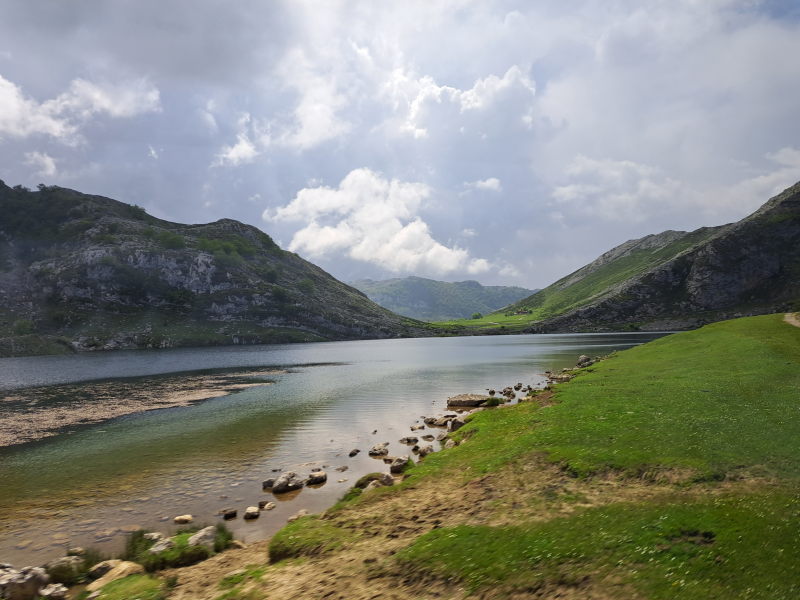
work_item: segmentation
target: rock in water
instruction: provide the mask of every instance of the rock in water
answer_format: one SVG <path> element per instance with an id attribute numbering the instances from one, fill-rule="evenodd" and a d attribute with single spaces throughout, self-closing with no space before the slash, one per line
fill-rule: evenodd
<path id="1" fill-rule="evenodd" d="M 327 476 L 326 472 L 319 470 L 321 471 L 315 471 L 310 474 L 307 483 L 309 485 L 315 485 L 324 484 L 327 480 Z"/>
<path id="2" fill-rule="evenodd" d="M 243 516 L 244 520 L 250 520 L 257 519 L 260 515 L 260 511 L 258 506 L 250 506 L 245 509 Z"/>
<path id="3" fill-rule="evenodd" d="M 389 442 L 385 442 L 374 445 L 369 451 L 368 454 L 371 456 L 381 456 L 388 455 L 388 450 Z"/>
<path id="4" fill-rule="evenodd" d="M 476 407 L 482 405 L 488 400 L 487 396 L 475 394 L 461 394 L 447 399 L 447 405 L 450 407 Z"/>
<path id="5" fill-rule="evenodd" d="M 275 494 L 279 494 L 303 488 L 305 480 L 301 479 L 295 472 L 289 471 L 280 475 L 275 481 L 272 488 L 272 492 Z"/>
<path id="6" fill-rule="evenodd" d="M 193 516 L 190 514 L 185 514 L 174 517 L 173 522 L 176 524 L 190 524 L 193 520 Z"/>
<path id="7" fill-rule="evenodd" d="M 429 444 L 420 448 L 419 453 L 420 458 L 423 458 L 429 454 L 434 452 L 434 449 L 432 445 Z"/>
<path id="8" fill-rule="evenodd" d="M 216 533 L 216 529 L 213 525 L 200 530 L 189 538 L 187 542 L 188 546 L 201 546 L 205 547 L 211 551 L 213 551 L 215 542 Z"/>
<path id="9" fill-rule="evenodd" d="M 224 509 L 221 513 L 222 518 L 225 520 L 230 520 L 235 519 L 238 515 L 238 511 L 235 509 Z"/>
<path id="10" fill-rule="evenodd" d="M 360 451 L 359 449 L 354 449 L 350 451 L 348 456 L 351 457 L 353 457 L 357 455 Z"/>

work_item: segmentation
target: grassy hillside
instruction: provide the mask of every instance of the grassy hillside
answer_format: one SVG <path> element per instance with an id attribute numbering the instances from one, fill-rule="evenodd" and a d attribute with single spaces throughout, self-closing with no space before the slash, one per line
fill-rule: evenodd
<path id="1" fill-rule="evenodd" d="M 329 581 L 318 594 L 341 592 L 353 599 L 384 592 L 396 598 L 441 597 L 515 598 L 532 597 L 674 599 L 795 599 L 800 593 L 800 575 L 793 566 L 800 564 L 800 485 L 800 329 L 784 322 L 782 314 L 720 322 L 695 331 L 673 335 L 621 353 L 581 371 L 574 380 L 519 405 L 480 412 L 451 437 L 461 445 L 433 454 L 411 469 L 402 484 L 353 496 L 320 517 L 301 519 L 276 537 L 282 556 L 307 557 L 307 562 L 282 561 L 268 568 L 264 578 L 234 592 L 255 599 L 287 589 L 315 590 L 321 570 L 347 574 L 340 585 Z"/>
<path id="2" fill-rule="evenodd" d="M 535 290 L 510 286 L 484 286 L 476 281 L 446 282 L 416 277 L 376 281 L 367 279 L 353 282 L 350 284 L 365 293 L 370 299 L 382 306 L 398 314 L 417 319 L 429 321 L 442 321 L 454 319 L 470 319 L 474 313 L 488 314 L 511 304 L 532 294 Z"/>
<path id="3" fill-rule="evenodd" d="M 796 184 L 768 201 L 756 212 L 736 223 L 714 228 L 703 228 L 690 233 L 669 231 L 627 242 L 602 255 L 596 260 L 535 294 L 481 320 L 439 323 L 439 327 L 465 331 L 497 333 L 519 331 L 543 333 L 637 329 L 660 330 L 689 329 L 711 322 L 735 317 L 791 310 L 800 303 L 800 185 Z"/>

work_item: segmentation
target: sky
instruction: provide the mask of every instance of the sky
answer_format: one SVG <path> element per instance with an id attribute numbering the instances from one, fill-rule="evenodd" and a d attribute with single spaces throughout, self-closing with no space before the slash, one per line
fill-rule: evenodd
<path id="1" fill-rule="evenodd" d="M 137 204 L 165 220 L 196 223 L 231 217 L 261 228 L 282 245 L 345 280 L 416 275 L 451 281 L 475 279 L 485 284 L 543 287 L 624 241 L 669 229 L 689 230 L 739 220 L 800 177 L 800 4 L 794 0 L 400 1 L 102 0 L 3 0 L 0 9 L 0 178 L 10 185 L 57 185 Z"/>

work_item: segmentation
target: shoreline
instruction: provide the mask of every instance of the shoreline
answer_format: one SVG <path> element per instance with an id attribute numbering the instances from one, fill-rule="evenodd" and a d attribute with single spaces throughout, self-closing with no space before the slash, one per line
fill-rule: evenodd
<path id="1" fill-rule="evenodd" d="M 270 379 L 254 380 L 284 374 L 288 371 L 276 369 L 250 369 L 246 371 L 231 369 L 230 373 L 202 374 L 191 375 L 186 373 L 95 381 L 17 389 L 0 393 L 0 450 L 17 447 L 74 431 L 78 429 L 112 421 L 117 418 L 156 410 L 190 406 L 210 399 L 224 397 L 246 389 L 273 384 Z"/>

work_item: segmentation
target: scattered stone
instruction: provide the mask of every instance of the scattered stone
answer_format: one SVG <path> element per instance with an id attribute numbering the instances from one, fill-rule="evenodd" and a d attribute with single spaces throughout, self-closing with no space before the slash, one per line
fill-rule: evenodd
<path id="1" fill-rule="evenodd" d="M 334 469 L 338 472 L 342 472 L 347 471 L 349 467 L 347 465 L 344 465 L 337 467 Z"/>
<path id="2" fill-rule="evenodd" d="M 451 449 L 457 446 L 457 444 L 454 440 L 450 439 L 449 439 L 445 442 L 444 449 Z"/>
<path id="3" fill-rule="evenodd" d="M 190 514 L 183 514 L 185 515 L 180 515 L 173 518 L 173 522 L 176 524 L 190 524 L 193 520 L 193 516 Z"/>
<path id="4" fill-rule="evenodd" d="M 163 534 L 159 532 L 148 532 L 144 534 L 143 535 L 144 539 L 150 540 L 153 541 L 159 541 L 167 537 Z"/>
<path id="5" fill-rule="evenodd" d="M 235 509 L 224 509 L 221 511 L 221 515 L 224 520 L 231 520 L 237 518 L 239 512 Z"/>
<path id="6" fill-rule="evenodd" d="M 86 550 L 82 547 L 80 547 L 76 546 L 76 547 L 69 548 L 66 552 L 67 556 L 83 556 L 86 554 Z"/>
<path id="7" fill-rule="evenodd" d="M 424 417 L 423 422 L 427 425 L 431 425 L 436 421 L 438 417 L 432 416 L 428 416 L 430 417 Z"/>
<path id="8" fill-rule="evenodd" d="M 314 467 L 316 468 L 312 468 L 311 471 L 313 473 L 322 471 L 322 468 L 318 467 Z"/>
<path id="9" fill-rule="evenodd" d="M 488 389 L 488 395 L 491 397 L 495 396 L 496 392 L 496 390 L 492 389 Z"/>
<path id="10" fill-rule="evenodd" d="M 174 548 L 175 544 L 173 540 L 169 538 L 165 538 L 155 542 L 149 549 L 148 552 L 151 554 L 158 554 L 167 550 Z"/>
<path id="11" fill-rule="evenodd" d="M 481 405 L 486 402 L 488 398 L 485 396 L 477 394 L 461 394 L 447 399 L 447 403 L 448 407 L 476 407 Z"/>
<path id="12" fill-rule="evenodd" d="M 519 382 L 513 386 L 514 390 L 517 391 L 521 390 L 523 386 L 523 384 Z"/>
<path id="13" fill-rule="evenodd" d="M 327 480 L 327 476 L 326 472 L 321 470 L 317 471 L 313 471 L 309 476 L 307 483 L 307 485 L 319 485 L 324 484 Z"/>
<path id="14" fill-rule="evenodd" d="M 293 522 L 309 514 L 307 510 L 305 509 L 301 509 L 296 513 L 288 518 L 287 521 L 289 522 Z"/>
<path id="15" fill-rule="evenodd" d="M 216 533 L 216 529 L 213 525 L 200 530 L 189 538 L 187 542 L 188 546 L 200 546 L 205 547 L 212 551 L 213 551 L 214 547 Z"/>
<path id="16" fill-rule="evenodd" d="M 272 490 L 273 494 L 279 494 L 303 488 L 305 480 L 300 478 L 294 471 L 289 471 L 282 474 L 279 478 L 275 480 Z"/>
<path id="17" fill-rule="evenodd" d="M 387 473 L 383 473 L 376 481 L 380 483 L 385 486 L 391 486 L 394 484 L 395 480 L 393 476 Z"/>
<path id="18" fill-rule="evenodd" d="M 450 421 L 454 418 L 455 418 L 455 414 L 454 416 L 446 416 L 438 418 L 434 421 L 433 425 L 439 427 L 446 427 Z"/>
<path id="19" fill-rule="evenodd" d="M 34 600 L 38 595 L 39 590 L 49 583 L 49 577 L 43 568 L 39 567 L 25 567 L 19 570 L 12 568 L 11 565 L 2 564 L 0 567 L 0 597 L 10 600 Z"/>
<path id="20" fill-rule="evenodd" d="M 417 425 L 412 425 L 410 428 L 411 431 L 417 431 L 426 429 L 424 424 L 419 424 Z"/>
<path id="21" fill-rule="evenodd" d="M 432 445 L 429 444 L 420 448 L 419 453 L 420 458 L 423 458 L 429 454 L 434 452 L 434 449 Z"/>
<path id="22" fill-rule="evenodd" d="M 447 434 L 444 432 L 440 432 L 436 437 L 436 441 L 442 441 L 446 438 Z"/>
<path id="23" fill-rule="evenodd" d="M 38 599 L 59 600 L 65 600 L 68 592 L 68 588 L 62 584 L 54 583 L 55 584 L 50 584 L 39 590 L 38 595 Z"/>
<path id="24" fill-rule="evenodd" d="M 276 479 L 274 478 L 270 478 L 263 481 L 262 482 L 262 489 L 265 490 L 271 490 L 273 487 L 275 483 Z"/>
<path id="25" fill-rule="evenodd" d="M 264 502 L 263 505 L 260 501 L 258 505 L 260 509 L 268 511 L 273 510 L 276 506 L 277 505 L 273 502 Z"/>
<path id="26" fill-rule="evenodd" d="M 390 465 L 390 473 L 401 473 L 408 465 L 410 460 L 408 456 L 404 455 L 399 457 L 394 458 L 394 459 Z"/>
<path id="27" fill-rule="evenodd" d="M 258 506 L 250 506 L 245 509 L 243 516 L 244 520 L 251 520 L 259 518 L 260 512 Z"/>
<path id="28" fill-rule="evenodd" d="M 110 571 L 122 562 L 120 559 L 111 559 L 100 562 L 91 567 L 87 574 L 92 579 L 98 579 Z"/>
<path id="29" fill-rule="evenodd" d="M 425 434 L 427 435 L 422 436 L 422 440 L 427 441 L 434 441 L 435 437 L 436 436 L 429 434 Z"/>
<path id="30" fill-rule="evenodd" d="M 373 480 L 364 488 L 364 492 L 367 492 L 377 488 L 384 487 L 378 480 Z"/>
<path id="31" fill-rule="evenodd" d="M 381 456 L 388 455 L 388 448 L 389 442 L 385 442 L 374 445 L 367 453 L 371 456 Z"/>
<path id="32" fill-rule="evenodd" d="M 419 437 L 409 436 L 408 437 L 404 437 L 399 440 L 400 443 L 403 444 L 411 445 L 415 444 L 419 441 Z"/>
<path id="33" fill-rule="evenodd" d="M 589 356 L 585 355 L 580 355 L 578 358 L 577 362 L 577 366 L 580 367 L 590 366 L 593 362 L 591 358 Z"/>
<path id="34" fill-rule="evenodd" d="M 278 473 L 276 472 L 280 472 L 283 470 L 280 468 L 275 468 L 271 469 L 271 472 Z"/>
<path id="35" fill-rule="evenodd" d="M 343 483 L 348 481 L 348 479 L 347 478 L 337 479 L 338 484 L 339 483 Z"/>
<path id="36" fill-rule="evenodd" d="M 101 577 L 88 585 L 86 589 L 90 592 L 97 591 L 107 584 L 111 582 L 131 575 L 144 573 L 144 569 L 142 565 L 128 561 L 119 561 L 119 563 Z"/>
<path id="37" fill-rule="evenodd" d="M 357 455 L 360 451 L 359 449 L 354 449 L 350 451 L 348 456 L 351 457 L 353 457 Z"/>

